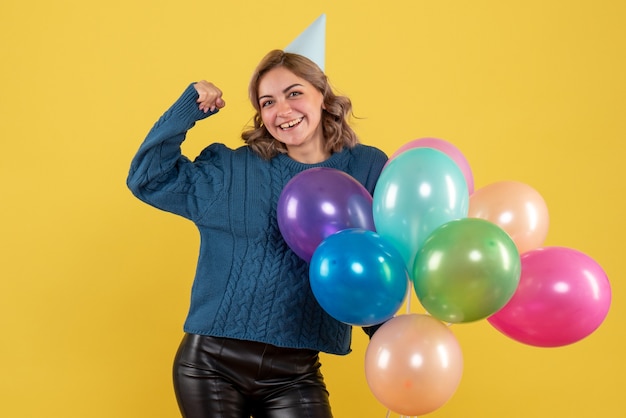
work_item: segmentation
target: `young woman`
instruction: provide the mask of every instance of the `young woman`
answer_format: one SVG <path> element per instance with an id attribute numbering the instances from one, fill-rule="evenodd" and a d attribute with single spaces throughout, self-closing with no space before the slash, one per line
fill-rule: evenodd
<path id="1" fill-rule="evenodd" d="M 361 144 L 347 122 L 353 111 L 350 100 L 333 92 L 325 75 L 315 63 L 300 55 L 273 50 L 261 61 L 254 73 L 249 88 L 250 99 L 255 110 L 254 126 L 241 134 L 246 145 L 233 150 L 220 143 L 209 144 L 193 162 L 181 154 L 181 144 L 196 122 L 216 113 L 226 105 L 220 89 L 206 80 L 191 84 L 152 128 L 133 159 L 127 182 L 129 187 L 138 198 L 153 206 L 182 216 L 194 222 L 201 235 L 200 253 L 191 294 L 190 308 L 184 326 L 185 333 L 174 362 L 174 387 L 183 417 L 262 417 L 275 418 L 332 416 L 328 395 L 320 369 L 318 352 L 344 355 L 350 352 L 351 327 L 332 318 L 318 305 L 309 287 L 307 263 L 289 249 L 278 229 L 276 207 L 283 187 L 296 174 L 314 167 L 330 167 L 350 174 L 372 193 L 387 158 L 379 149 Z"/>

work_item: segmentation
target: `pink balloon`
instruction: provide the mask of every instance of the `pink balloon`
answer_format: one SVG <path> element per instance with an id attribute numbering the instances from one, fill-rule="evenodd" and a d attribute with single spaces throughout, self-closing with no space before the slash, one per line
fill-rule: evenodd
<path id="1" fill-rule="evenodd" d="M 443 406 L 454 394 L 460 382 L 463 369 L 463 358 L 460 346 L 455 336 L 447 326 L 432 316 L 419 314 L 406 314 L 394 317 L 381 326 L 373 336 L 366 350 L 365 361 L 366 380 L 373 394 L 381 404 L 396 413 L 410 416 L 427 414 Z"/>
<path id="2" fill-rule="evenodd" d="M 473 174 L 469 163 L 461 151 L 451 143 L 441 139 L 435 138 L 421 138 L 409 142 L 403 145 L 392 154 L 387 163 L 405 151 L 415 148 L 423 147 L 436 149 L 444 153 L 454 160 L 454 161 L 461 170 L 465 178 L 470 196 L 474 190 L 474 183 Z"/>
<path id="3" fill-rule="evenodd" d="M 592 258 L 578 251 L 562 247 L 544 247 L 522 254 L 520 283 L 513 297 L 503 308 L 488 319 L 489 323 L 505 335 L 519 342 L 538 347 L 555 347 L 567 345 L 585 338 L 599 327 L 608 313 L 611 301 L 611 293 L 610 284 L 604 271 Z"/>

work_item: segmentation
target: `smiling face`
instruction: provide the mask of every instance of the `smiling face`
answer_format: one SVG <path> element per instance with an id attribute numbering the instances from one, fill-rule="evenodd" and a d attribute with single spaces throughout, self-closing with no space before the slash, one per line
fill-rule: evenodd
<path id="1" fill-rule="evenodd" d="M 306 80 L 297 76 L 285 67 L 280 66 L 274 68 L 263 75 L 259 83 L 258 92 L 260 113 L 263 123 L 270 134 L 287 147 L 288 153 L 291 157 L 304 162 L 309 162 L 316 159 L 320 161 L 328 157 L 324 149 L 324 140 L 321 122 L 323 103 L 323 94 Z"/>

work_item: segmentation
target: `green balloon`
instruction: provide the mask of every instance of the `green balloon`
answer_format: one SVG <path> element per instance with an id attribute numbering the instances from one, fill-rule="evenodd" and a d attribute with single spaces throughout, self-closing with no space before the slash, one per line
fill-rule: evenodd
<path id="1" fill-rule="evenodd" d="M 515 243 L 507 233 L 497 225 L 487 220 L 475 218 L 464 218 L 445 223 L 430 234 L 417 254 L 413 267 L 412 280 L 416 294 L 422 305 L 433 317 L 449 323 L 465 323 L 483 319 L 497 312 L 511 299 L 516 290 L 520 280 L 521 266 L 520 256 Z"/>

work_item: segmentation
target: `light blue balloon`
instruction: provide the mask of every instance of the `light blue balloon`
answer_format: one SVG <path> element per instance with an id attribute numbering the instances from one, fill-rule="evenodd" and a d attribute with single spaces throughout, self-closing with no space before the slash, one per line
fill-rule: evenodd
<path id="1" fill-rule="evenodd" d="M 407 150 L 390 161 L 381 173 L 373 195 L 373 215 L 376 232 L 391 242 L 400 252 L 409 272 L 411 272 L 416 254 L 432 231 L 449 221 L 467 217 L 469 208 L 469 195 L 467 183 L 463 173 L 454 160 L 439 150 L 424 147 Z"/>
<path id="2" fill-rule="evenodd" d="M 363 326 L 376 325 L 392 318 L 400 308 L 406 297 L 409 284 L 409 276 L 402 257 L 392 244 L 372 231 L 356 228 L 343 230 L 329 236 L 317 247 L 311 259 L 309 273 L 311 289 L 320 306 L 331 316 L 339 321 L 352 325 Z"/>

